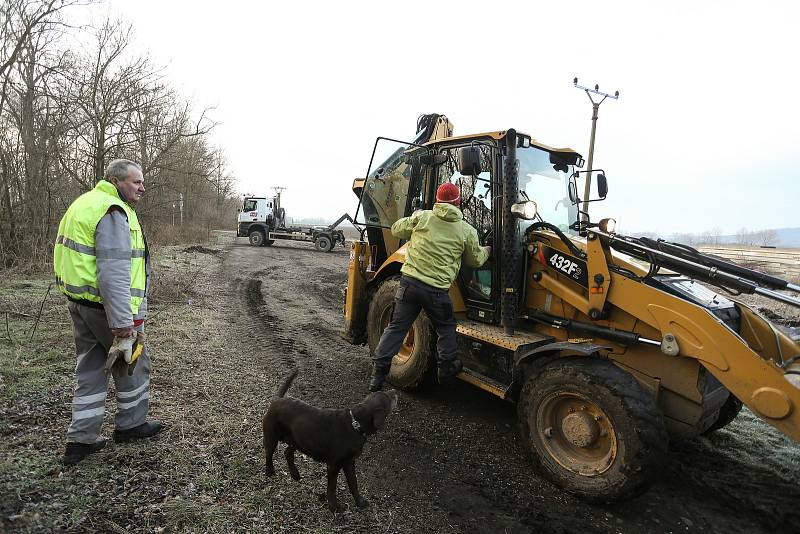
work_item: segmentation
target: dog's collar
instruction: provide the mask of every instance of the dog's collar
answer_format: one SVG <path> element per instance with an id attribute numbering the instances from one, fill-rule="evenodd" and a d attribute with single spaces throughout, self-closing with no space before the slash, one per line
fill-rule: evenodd
<path id="1" fill-rule="evenodd" d="M 360 434 L 363 434 L 361 425 L 355 418 L 352 413 L 352 410 L 348 410 L 349 414 L 351 418 L 351 424 L 353 429 Z"/>

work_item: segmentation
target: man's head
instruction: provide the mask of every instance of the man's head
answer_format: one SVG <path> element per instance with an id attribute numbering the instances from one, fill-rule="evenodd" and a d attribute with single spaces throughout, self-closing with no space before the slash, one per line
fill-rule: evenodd
<path id="1" fill-rule="evenodd" d="M 445 182 L 438 187 L 436 195 L 436 201 L 440 203 L 448 203 L 456 206 L 460 206 L 461 200 L 459 188 L 454 184 L 449 182 Z"/>
<path id="2" fill-rule="evenodd" d="M 123 200 L 132 205 L 136 204 L 140 199 L 142 194 L 145 192 L 143 176 L 140 165 L 132 161 L 125 159 L 115 159 L 109 163 L 105 170 L 104 179 L 114 184 Z"/>

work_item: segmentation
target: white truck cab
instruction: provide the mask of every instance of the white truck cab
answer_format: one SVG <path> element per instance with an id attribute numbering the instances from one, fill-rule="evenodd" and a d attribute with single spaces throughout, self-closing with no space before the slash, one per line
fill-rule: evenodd
<path id="1" fill-rule="evenodd" d="M 238 216 L 238 223 L 241 227 L 242 223 L 266 222 L 269 217 L 273 216 L 274 211 L 275 199 L 271 197 L 245 197 Z"/>

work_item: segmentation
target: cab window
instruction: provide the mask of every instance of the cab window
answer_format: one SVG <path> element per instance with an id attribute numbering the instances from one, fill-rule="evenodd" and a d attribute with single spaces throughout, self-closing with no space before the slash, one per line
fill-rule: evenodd
<path id="1" fill-rule="evenodd" d="M 448 156 L 446 162 L 440 167 L 438 184 L 449 182 L 458 186 L 461 194 L 461 208 L 464 220 L 476 229 L 481 244 L 485 245 L 487 241 L 492 238 L 493 232 L 492 201 L 493 203 L 492 184 L 493 156 L 495 152 L 492 146 L 479 145 L 482 172 L 476 176 L 464 176 L 458 170 L 458 147 L 450 148 L 442 152 Z M 467 299 L 472 300 L 487 301 L 491 299 L 492 287 L 492 263 L 488 262 L 478 269 L 472 269 L 463 263 L 459 277 L 467 292 Z"/>

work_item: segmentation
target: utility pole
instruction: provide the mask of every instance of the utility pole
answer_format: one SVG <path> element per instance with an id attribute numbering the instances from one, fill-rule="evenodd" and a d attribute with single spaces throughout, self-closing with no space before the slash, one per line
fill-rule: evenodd
<path id="1" fill-rule="evenodd" d="M 599 85 L 595 84 L 594 89 L 592 89 L 578 85 L 578 79 L 576 76 L 573 81 L 575 87 L 585 91 L 593 105 L 592 126 L 590 140 L 590 145 L 587 164 L 588 166 L 584 194 L 584 201 L 582 211 L 582 221 L 588 221 L 588 205 L 590 196 L 594 147 L 595 141 L 596 126 L 599 107 L 606 98 L 611 98 L 617 100 L 619 96 L 619 91 L 615 91 L 614 96 L 599 91 Z M 595 94 L 603 97 L 600 101 L 596 102 L 591 95 Z"/>

